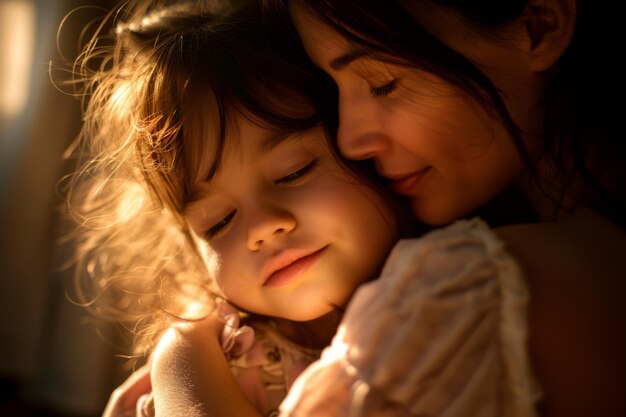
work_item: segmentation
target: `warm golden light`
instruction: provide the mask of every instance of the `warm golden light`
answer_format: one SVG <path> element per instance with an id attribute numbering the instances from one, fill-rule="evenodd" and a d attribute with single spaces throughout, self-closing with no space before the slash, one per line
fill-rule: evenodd
<path id="1" fill-rule="evenodd" d="M 0 5 L 0 116 L 9 118 L 19 114 L 25 107 L 29 91 L 29 83 L 34 51 L 35 27 L 35 8 L 32 1 L 24 0 L 1 0 Z"/>

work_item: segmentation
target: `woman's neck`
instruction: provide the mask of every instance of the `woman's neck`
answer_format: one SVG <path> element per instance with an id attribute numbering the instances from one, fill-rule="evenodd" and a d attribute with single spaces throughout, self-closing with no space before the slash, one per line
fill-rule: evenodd
<path id="1" fill-rule="evenodd" d="M 533 223 L 539 221 L 535 208 L 526 193 L 519 187 L 513 185 L 508 188 L 496 196 L 490 201 L 478 209 L 467 216 L 469 218 L 477 216 L 483 219 L 492 227 L 498 227 L 516 224 L 527 223 Z"/>
<path id="2" fill-rule="evenodd" d="M 579 199 L 576 196 L 580 195 L 583 191 L 572 183 L 565 183 L 562 178 L 550 174 L 551 170 L 546 168 L 546 164 L 540 163 L 534 178 L 530 173 L 525 174 L 518 184 L 518 187 L 527 198 L 537 216 L 537 221 L 542 223 L 549 222 L 553 222 L 568 217 L 577 207 Z"/>

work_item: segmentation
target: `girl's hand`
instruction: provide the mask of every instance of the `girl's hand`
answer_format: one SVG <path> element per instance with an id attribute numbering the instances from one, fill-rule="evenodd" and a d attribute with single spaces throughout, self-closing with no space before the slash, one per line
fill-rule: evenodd
<path id="1" fill-rule="evenodd" d="M 135 371 L 112 393 L 101 417 L 153 417 L 155 413 L 151 378 L 152 356 L 148 363 Z M 229 314 L 236 314 L 236 310 L 227 304 L 220 304 L 218 310 L 213 314 L 200 322 L 180 323 L 174 326 L 171 330 L 180 335 L 183 339 L 188 338 L 200 337 L 218 341 L 221 333 Z M 159 345 L 161 349 L 165 349 L 163 340 Z"/>
<path id="2" fill-rule="evenodd" d="M 238 385 L 231 371 L 220 342 L 220 336 L 224 326 L 224 321 L 217 310 L 202 321 L 174 325 L 163 335 L 154 353 L 152 369 L 152 382 L 154 398 L 154 407 L 156 416 L 176 417 L 225 416 L 260 416 Z"/>
<path id="3" fill-rule="evenodd" d="M 154 406 L 154 399 L 152 393 L 151 371 L 152 365 L 151 357 L 148 363 L 135 371 L 118 387 L 113 391 L 103 412 L 102 417 L 152 417 L 155 415 Z M 218 340 L 221 329 L 223 326 L 223 322 L 215 314 L 200 322 L 188 324 L 178 324 L 176 327 L 181 331 L 190 335 L 193 333 L 204 333 L 209 337 L 214 337 Z"/>

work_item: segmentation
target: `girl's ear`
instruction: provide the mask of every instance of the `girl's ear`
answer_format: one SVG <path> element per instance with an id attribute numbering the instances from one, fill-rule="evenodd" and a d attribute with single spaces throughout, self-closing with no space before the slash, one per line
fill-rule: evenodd
<path id="1" fill-rule="evenodd" d="M 577 9 L 575 0 L 530 0 L 522 17 L 524 21 L 526 30 L 529 37 L 530 70 L 540 72 L 549 69 L 558 61 L 569 45 L 574 34 Z"/>

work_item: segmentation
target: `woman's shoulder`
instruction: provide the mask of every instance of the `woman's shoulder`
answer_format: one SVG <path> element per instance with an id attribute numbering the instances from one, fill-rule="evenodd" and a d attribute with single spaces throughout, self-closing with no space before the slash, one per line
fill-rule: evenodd
<path id="1" fill-rule="evenodd" d="M 537 304 L 543 301 L 543 296 L 549 297 L 552 304 L 560 300 L 567 305 L 592 307 L 594 302 L 600 310 L 605 310 L 615 304 L 619 305 L 620 310 L 624 306 L 623 299 L 626 289 L 626 232 L 602 217 L 588 210 L 582 209 L 562 220 L 545 223 L 515 225 L 494 229 L 494 232 L 503 243 L 507 251 L 517 260 L 523 271 L 524 276 Z"/>
<path id="2" fill-rule="evenodd" d="M 626 233 L 618 227 L 596 214 L 586 210 L 580 210 L 559 222 L 509 226 L 493 230 L 521 267 L 532 297 L 529 310 L 530 351 L 545 392 L 547 412 L 552 415 L 616 415 L 624 411 L 618 400 L 623 395 L 619 392 L 626 384 L 626 362 L 623 356 L 626 346 L 625 328 L 626 324 Z"/>
<path id="3" fill-rule="evenodd" d="M 426 257 L 428 263 L 440 263 L 448 265 L 481 259 L 501 263 L 514 263 L 520 266 L 525 279 L 531 284 L 538 280 L 553 282 L 565 280 L 572 286 L 576 282 L 615 285 L 621 288 L 626 282 L 622 277 L 626 277 L 626 231 L 592 211 L 580 209 L 562 220 L 554 222 L 519 224 L 493 228 L 479 218 L 458 221 L 448 226 L 436 229 L 419 238 L 400 240 L 389 257 L 386 268 L 391 268 L 394 264 L 420 262 Z"/>
<path id="4" fill-rule="evenodd" d="M 553 222 L 524 224 L 501 227 L 494 230 L 495 234 L 505 243 L 509 251 L 519 259 L 531 273 L 549 270 L 568 272 L 577 275 L 591 267 L 594 273 L 613 274 L 617 273 L 623 276 L 626 265 L 626 232 L 601 216 L 584 208 L 572 213 L 562 220 Z M 535 267 L 540 267 L 540 271 L 534 271 Z"/>

